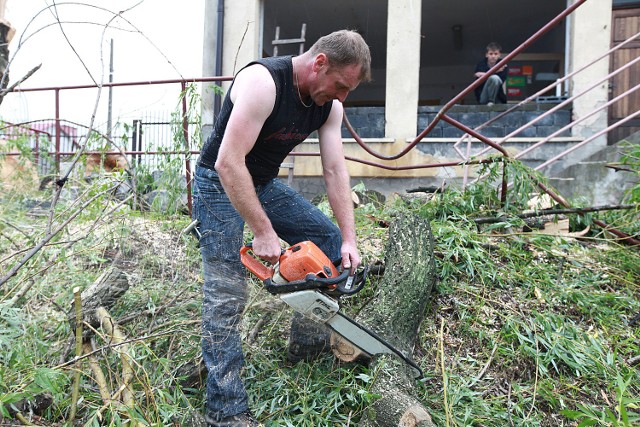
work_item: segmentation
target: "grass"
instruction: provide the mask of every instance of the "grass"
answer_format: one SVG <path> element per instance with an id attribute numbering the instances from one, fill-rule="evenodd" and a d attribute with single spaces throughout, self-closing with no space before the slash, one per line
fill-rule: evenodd
<path id="1" fill-rule="evenodd" d="M 632 359 L 640 354 L 640 255 L 637 249 L 621 245 L 596 229 L 580 240 L 520 231 L 523 223 L 516 218 L 479 228 L 473 218 L 492 215 L 508 217 L 523 208 L 516 196 L 500 211 L 491 186 L 481 184 L 465 193 L 451 191 L 433 196 L 430 200 L 398 200 L 383 206 L 370 204 L 357 208 L 360 248 L 367 263 L 382 259 L 388 224 L 401 209 L 431 218 L 439 280 L 431 306 L 423 322 L 414 356 L 427 377 L 417 385 L 418 395 L 438 426 L 631 426 L 640 424 L 640 371 Z M 104 194 L 18 271 L 0 290 L 0 409 L 5 423 L 18 424 L 14 409 L 21 400 L 48 392 L 54 402 L 43 414 L 22 413 L 39 425 L 68 426 L 72 382 L 76 369 L 82 371 L 77 422 L 83 425 L 130 425 L 132 420 L 147 426 L 188 425 L 193 412 L 202 412 L 205 390 L 200 378 L 185 381 L 200 363 L 200 291 L 202 280 L 198 250 L 194 240 L 180 232 L 190 221 L 185 215 L 144 213 L 119 205 Z M 267 426 L 354 426 L 377 398 L 370 389 L 378 373 L 362 365 L 338 364 L 329 354 L 314 362 L 291 365 L 285 359 L 290 312 L 252 281 L 252 292 L 242 327 L 246 357 L 244 375 L 254 414 Z M 127 349 L 134 362 L 134 407 L 103 401 L 87 358 L 72 364 L 71 327 L 66 315 L 72 309 L 73 287 L 86 288 L 111 265 L 125 270 L 131 288 L 109 311 L 129 340 Z M 35 208 L 37 201 L 49 200 L 46 193 L 3 195 L 0 210 L 0 271 L 7 271 L 45 235 L 49 211 Z M 107 336 L 97 334 L 92 343 L 96 362 L 104 374 L 109 392 L 116 395 L 122 374 L 122 360 Z M 374 294 L 378 280 L 372 276 L 365 291 L 345 302 L 345 309 L 354 313 Z M 611 214 L 605 221 L 623 225 L 628 233 L 639 233 L 637 212 Z M 71 215 L 81 203 L 60 203 L 54 225 Z M 102 187 L 80 191 L 82 201 L 101 193 Z M 534 188 L 520 179 L 522 192 Z M 516 166 L 511 174 L 523 173 Z"/>

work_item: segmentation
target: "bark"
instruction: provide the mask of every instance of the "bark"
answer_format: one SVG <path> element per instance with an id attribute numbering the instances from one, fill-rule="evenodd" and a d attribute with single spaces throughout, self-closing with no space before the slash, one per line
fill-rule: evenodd
<path id="1" fill-rule="evenodd" d="M 385 252 L 385 271 L 374 299 L 359 313 L 356 320 L 378 333 L 406 355 L 411 357 L 421 322 L 429 305 L 436 280 L 433 237 L 428 220 L 412 214 L 401 214 L 391 225 Z M 399 359 L 385 356 L 375 357 L 371 362 L 373 367 L 380 367 L 379 374 L 372 387 L 372 392 L 382 396 L 366 412 L 360 424 L 361 427 L 383 427 L 388 426 L 419 427 L 434 426 L 428 413 L 416 396 L 414 371 Z"/>
<path id="2" fill-rule="evenodd" d="M 380 283 L 378 291 L 373 301 L 366 306 L 358 315 L 358 320 L 370 326 L 402 351 L 411 355 L 420 324 L 430 300 L 435 281 L 435 260 L 433 252 L 433 237 L 428 220 L 412 214 L 402 214 L 391 225 L 385 251 L 385 272 Z"/>

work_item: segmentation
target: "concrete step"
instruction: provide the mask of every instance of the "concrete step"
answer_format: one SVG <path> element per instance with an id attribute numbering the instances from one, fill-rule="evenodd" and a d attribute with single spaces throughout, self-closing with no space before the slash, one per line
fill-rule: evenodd
<path id="1" fill-rule="evenodd" d="M 631 172 L 619 171 L 607 166 L 619 162 L 624 153 L 629 151 L 628 143 L 640 145 L 640 132 L 616 144 L 605 147 L 583 160 L 555 173 L 550 179 L 552 185 L 564 196 L 570 198 L 580 198 L 592 205 L 598 205 L 617 204 L 622 202 L 627 191 L 638 184 L 638 175 Z"/>

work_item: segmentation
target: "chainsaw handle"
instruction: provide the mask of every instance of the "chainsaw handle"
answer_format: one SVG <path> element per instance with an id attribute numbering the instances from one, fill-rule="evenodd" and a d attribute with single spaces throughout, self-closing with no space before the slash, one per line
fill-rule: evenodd
<path id="1" fill-rule="evenodd" d="M 269 278 L 263 281 L 266 289 L 272 294 L 276 294 L 287 293 L 311 289 L 326 289 L 331 287 L 348 278 L 350 271 L 351 270 L 347 269 L 340 274 L 340 275 L 333 278 L 326 278 L 318 277 L 313 274 L 307 274 L 304 279 L 292 281 L 282 284 L 278 284 Z"/>
<path id="2" fill-rule="evenodd" d="M 347 279 L 343 282 L 337 284 L 336 289 L 338 293 L 346 295 L 350 295 L 354 294 L 358 292 L 364 287 L 366 278 L 369 268 L 370 267 L 366 266 L 360 271 L 356 271 L 353 275 L 349 275 Z M 350 272 L 350 269 L 345 270 Z"/>
<path id="3" fill-rule="evenodd" d="M 295 292 L 305 290 L 315 289 L 332 291 L 338 294 L 348 295 L 355 294 L 363 288 L 366 276 L 366 270 L 362 272 L 350 275 L 351 269 L 345 269 L 342 273 L 335 277 L 331 278 L 325 278 L 316 276 L 308 273 L 305 279 L 288 282 L 284 284 L 278 284 L 269 278 L 264 281 L 265 288 L 272 294 L 278 294 Z"/>
<path id="4" fill-rule="evenodd" d="M 243 265 L 261 280 L 264 282 L 272 277 L 274 273 L 274 268 L 267 267 L 258 260 L 255 256 L 251 256 L 249 252 L 252 248 L 251 244 L 242 247 L 240 251 L 240 259 Z"/>

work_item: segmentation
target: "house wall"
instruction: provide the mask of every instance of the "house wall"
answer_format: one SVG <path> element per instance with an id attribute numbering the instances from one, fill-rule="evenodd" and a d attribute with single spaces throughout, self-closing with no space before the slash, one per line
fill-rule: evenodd
<path id="1" fill-rule="evenodd" d="M 205 8 L 204 12 L 206 16 L 203 35 L 203 50 L 202 75 L 206 77 L 212 76 L 216 76 L 217 48 L 218 27 L 217 6 L 217 1 L 205 1 Z M 214 107 L 215 97 L 212 88 L 213 85 L 204 85 L 201 95 L 202 103 L 202 112 L 201 110 L 203 136 L 206 138 L 213 130 Z"/>
<path id="2" fill-rule="evenodd" d="M 383 155 L 392 156 L 402 151 L 430 119 L 424 107 L 418 107 L 420 81 L 429 81 L 429 75 L 434 73 L 441 77 L 452 72 L 451 66 L 420 70 L 421 35 L 419 30 L 422 2 L 417 0 L 395 0 L 392 7 L 388 7 L 386 69 L 374 71 L 377 81 L 373 83 L 377 88 L 384 89 L 385 106 L 348 111 L 350 119 L 362 130 L 366 129 L 361 136 L 374 139 L 369 142 L 373 150 Z M 233 75 L 241 66 L 262 55 L 261 2 L 256 0 L 225 1 L 223 75 Z M 612 0 L 589 0 L 568 18 L 569 51 L 568 72 L 573 71 L 609 49 Z M 391 177 L 399 179 L 413 179 L 424 178 L 441 179 L 443 173 L 450 178 L 459 177 L 461 172 L 455 169 L 444 171 L 428 168 L 416 170 L 384 170 L 349 161 L 349 169 L 354 180 L 378 177 Z M 608 102 L 608 85 L 604 83 L 588 94 L 575 100 L 572 105 L 574 120 L 591 113 L 594 107 Z M 608 73 L 609 61 L 605 59 L 571 82 L 572 94 L 581 92 Z M 460 159 L 456 157 L 439 158 L 422 150 L 412 150 L 407 156 L 386 163 L 395 167 L 405 165 L 435 163 Z M 606 127 L 607 113 L 603 111 L 591 117 L 572 132 L 574 140 L 587 137 Z M 295 162 L 296 176 L 320 176 L 319 162 L 314 157 L 298 157 Z M 344 146 L 346 155 L 374 162 L 380 160 L 367 154 L 356 143 L 347 141 Z M 455 66 L 456 81 L 465 82 L 469 71 L 466 67 Z M 549 119 L 553 121 L 552 127 L 565 122 L 569 113 L 564 110 Z M 590 154 L 596 148 L 580 150 L 571 156 L 576 161 Z M 317 142 L 312 141 L 299 147 L 298 151 L 317 151 Z M 437 87 L 433 89 L 433 98 L 445 97 L 450 87 L 442 88 L 442 97 Z M 529 131 L 540 137 L 543 131 L 540 124 Z M 599 146 L 606 146 L 606 138 L 600 138 Z M 443 123 L 440 129 L 444 138 L 447 131 Z M 357 90 L 350 99 L 358 101 Z M 379 130 L 384 125 L 384 139 Z"/>
<path id="3" fill-rule="evenodd" d="M 260 57 L 260 38 L 261 24 L 260 1 L 254 0 L 248 0 L 232 1 L 226 0 L 224 10 L 225 15 L 224 26 L 224 41 L 223 62 L 222 67 L 224 76 L 233 76 L 241 68 L 248 63 Z M 226 90 L 230 84 L 228 82 L 222 85 Z"/>

